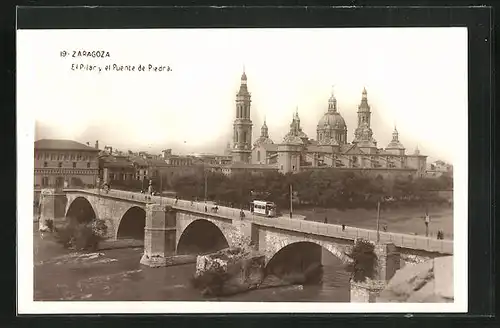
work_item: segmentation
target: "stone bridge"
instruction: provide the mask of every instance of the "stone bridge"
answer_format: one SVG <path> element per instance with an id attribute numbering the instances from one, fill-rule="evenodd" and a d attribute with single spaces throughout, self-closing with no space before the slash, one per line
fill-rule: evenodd
<path id="1" fill-rule="evenodd" d="M 144 238 L 144 253 L 141 263 L 156 267 L 193 261 L 196 254 L 207 253 L 230 246 L 251 245 L 265 256 L 267 262 L 294 245 L 317 245 L 333 254 L 344 263 L 351 261 L 346 252 L 360 238 L 374 242 L 379 262 L 381 279 L 388 280 L 400 266 L 401 259 L 405 262 L 419 262 L 435 257 L 453 254 L 453 242 L 448 240 L 439 240 L 423 237 L 347 227 L 345 231 L 337 225 L 287 218 L 289 217 L 271 218 L 256 216 L 245 210 L 245 219 L 240 219 L 240 209 L 222 207 L 215 213 L 203 203 L 193 202 L 157 196 L 148 197 L 144 194 L 123 191 L 69 190 L 61 191 L 43 190 L 40 197 L 41 210 L 40 225 L 42 229 L 47 219 L 59 221 L 72 217 L 84 222 L 95 218 L 104 220 L 108 227 L 109 239 L 130 238 Z M 312 254 L 301 254 L 300 248 L 294 248 L 295 256 L 307 257 Z"/>

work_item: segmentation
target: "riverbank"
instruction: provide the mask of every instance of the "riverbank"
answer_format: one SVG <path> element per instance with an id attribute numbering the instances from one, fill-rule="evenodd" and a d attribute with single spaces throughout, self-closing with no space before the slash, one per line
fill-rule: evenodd
<path id="1" fill-rule="evenodd" d="M 376 229 L 377 225 L 377 213 L 376 209 L 371 210 L 361 209 L 349 209 L 344 211 L 336 209 L 299 209 L 294 212 L 306 216 L 306 220 L 324 222 L 326 216 L 328 223 L 337 224 L 345 224 L 346 226 L 369 229 Z M 403 208 L 391 208 L 381 211 L 380 220 L 380 229 L 382 230 L 385 224 L 387 227 L 387 231 L 401 233 L 410 234 L 425 235 L 425 209 L 418 207 L 407 207 Z M 453 208 L 446 206 L 435 206 L 428 208 L 430 219 L 429 230 L 430 236 L 436 236 L 439 230 L 443 231 L 446 239 L 453 239 Z"/>

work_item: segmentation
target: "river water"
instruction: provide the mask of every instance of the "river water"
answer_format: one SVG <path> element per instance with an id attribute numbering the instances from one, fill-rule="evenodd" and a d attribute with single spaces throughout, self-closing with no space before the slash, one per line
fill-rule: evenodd
<path id="1" fill-rule="evenodd" d="M 193 289 L 189 284 L 195 270 L 195 265 L 191 264 L 160 268 L 151 268 L 143 266 L 139 262 L 143 251 L 142 247 L 129 246 L 120 248 L 116 246 L 93 253 L 75 253 L 65 250 L 51 239 L 50 234 L 41 235 L 34 231 L 34 292 L 35 300 L 140 301 L 249 301 L 253 302 L 264 301 L 290 302 L 295 301 L 338 302 L 349 302 L 349 276 L 345 271 L 338 259 L 328 252 L 323 251 L 323 280 L 320 284 L 301 287 L 294 286 L 256 290 L 217 299 L 203 297 L 198 290 Z"/>

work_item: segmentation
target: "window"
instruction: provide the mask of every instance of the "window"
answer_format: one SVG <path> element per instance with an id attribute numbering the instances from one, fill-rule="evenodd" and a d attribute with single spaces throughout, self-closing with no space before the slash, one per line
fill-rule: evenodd
<path id="1" fill-rule="evenodd" d="M 62 168 L 62 162 L 59 162 L 58 165 L 59 168 Z"/>
<path id="2" fill-rule="evenodd" d="M 56 154 L 51 154 L 51 160 L 55 160 L 56 158 Z"/>
<path id="3" fill-rule="evenodd" d="M 80 154 L 77 155 L 77 159 L 78 161 L 82 160 L 82 155 Z"/>
<path id="4" fill-rule="evenodd" d="M 46 154 L 45 152 L 44 157 L 46 160 L 50 159 L 50 156 L 47 152 Z"/>
<path id="5" fill-rule="evenodd" d="M 87 168 L 90 168 L 91 164 L 89 161 L 87 164 Z"/>
<path id="6" fill-rule="evenodd" d="M 257 161 L 261 162 L 260 161 L 260 151 L 261 150 L 257 151 Z"/>
<path id="7" fill-rule="evenodd" d="M 48 186 L 49 182 L 49 181 L 48 177 L 43 177 L 42 180 L 42 187 L 44 187 Z"/>
<path id="8" fill-rule="evenodd" d="M 73 168 L 76 168 L 76 164 L 78 163 L 74 162 L 73 163 Z"/>
<path id="9" fill-rule="evenodd" d="M 46 162 L 44 162 L 44 167 L 47 167 L 48 165 L 48 163 Z"/>

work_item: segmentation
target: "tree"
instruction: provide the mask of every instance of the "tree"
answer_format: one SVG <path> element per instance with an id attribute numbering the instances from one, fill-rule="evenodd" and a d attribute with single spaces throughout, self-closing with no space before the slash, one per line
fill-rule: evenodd
<path id="1" fill-rule="evenodd" d="M 374 245 L 368 241 L 360 239 L 356 242 L 349 255 L 349 256 L 354 261 L 347 266 L 347 271 L 351 272 L 353 276 L 353 280 L 356 282 L 363 282 L 369 279 L 373 279 L 375 275 L 377 267 L 377 257 L 374 250 Z"/>

